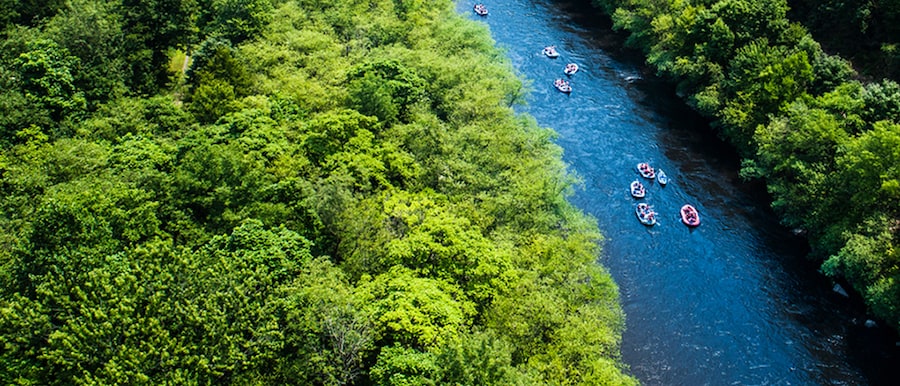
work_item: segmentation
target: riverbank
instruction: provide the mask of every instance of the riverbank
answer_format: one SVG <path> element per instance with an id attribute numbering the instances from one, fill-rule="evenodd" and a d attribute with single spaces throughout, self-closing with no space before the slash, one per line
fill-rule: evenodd
<path id="1" fill-rule="evenodd" d="M 521 98 L 523 86 L 483 25 L 464 19 L 450 2 L 365 2 L 342 0 L 313 5 L 295 2 L 229 2 L 202 9 L 119 8 L 85 0 L 50 9 L 48 19 L 27 19 L 37 25 L 9 27 L 0 56 L 1 85 L 0 159 L 0 255 L 0 384 L 408 384 L 636 384 L 619 357 L 624 318 L 616 284 L 596 259 L 601 236 L 594 221 L 564 200 L 573 180 L 549 131 L 509 107 Z M 185 33 L 169 40 L 194 43 L 183 89 L 154 93 L 167 86 L 157 75 L 138 79 L 139 88 L 129 89 L 123 74 L 100 65 L 108 62 L 146 74 L 166 74 L 167 64 L 144 59 L 162 57 L 172 48 L 142 22 L 162 22 Z M 83 41 L 121 42 L 139 37 L 157 45 L 132 53 L 111 45 L 84 47 Z"/>
<path id="2" fill-rule="evenodd" d="M 869 312 L 896 331 L 900 325 L 900 283 L 893 278 L 898 263 L 891 257 L 899 235 L 894 224 L 900 212 L 900 201 L 895 193 L 898 158 L 892 151 L 883 150 L 899 146 L 900 114 L 896 108 L 900 86 L 890 80 L 857 82 L 852 66 L 842 58 L 826 54 L 815 40 L 799 25 L 788 22 L 786 1 L 748 2 L 742 7 L 724 7 L 686 2 L 656 6 L 647 2 L 593 1 L 614 19 L 614 26 L 629 32 L 629 43 L 645 52 L 650 65 L 675 84 L 687 103 L 712 121 L 718 135 L 727 140 L 742 157 L 741 176 L 765 180 L 773 199 L 772 206 L 782 223 L 807 236 L 811 244 L 811 257 L 822 260 L 821 271 L 831 277 L 846 280 L 865 299 Z"/>
<path id="3" fill-rule="evenodd" d="M 619 40 L 585 3 L 545 1 L 531 2 L 507 0 L 490 3 L 491 15 L 483 20 L 520 73 L 532 82 L 533 91 L 521 111 L 534 115 L 541 125 L 552 127 L 559 135 L 557 141 L 564 150 L 564 159 L 583 182 L 570 201 L 596 218 L 605 237 L 602 260 L 620 286 L 628 326 L 623 339 L 623 359 L 644 384 L 710 384 L 710 374 L 723 383 L 759 384 L 764 383 L 820 384 L 825 383 L 876 384 L 885 378 L 877 372 L 897 366 L 869 366 L 870 352 L 860 346 L 862 335 L 872 331 L 852 322 L 859 314 L 848 301 L 833 293 L 830 284 L 805 257 L 809 250 L 806 242 L 780 225 L 768 204 L 772 198 L 759 181 L 748 184 L 739 174 L 741 163 L 732 148 L 719 141 L 705 119 L 686 108 L 672 86 L 648 76 L 644 61 L 613 43 Z M 649 186 L 647 198 L 663 216 L 658 226 L 647 229 L 636 221 L 627 184 L 635 178 L 634 163 L 648 161 L 663 168 L 673 180 L 668 187 Z M 577 62 L 581 69 L 571 80 L 574 89 L 570 96 L 561 96 L 551 85 L 566 62 Z M 678 222 L 676 211 L 685 202 L 695 203 L 706 222 L 692 232 Z M 555 62 L 540 55 L 540 47 L 554 43 L 562 55 Z"/>

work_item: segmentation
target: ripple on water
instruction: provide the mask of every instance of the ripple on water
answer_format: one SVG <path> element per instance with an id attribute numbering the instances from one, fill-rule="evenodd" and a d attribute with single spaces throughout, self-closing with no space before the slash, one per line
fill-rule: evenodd
<path id="1" fill-rule="evenodd" d="M 513 65 L 533 85 L 525 106 L 517 108 L 558 133 L 557 143 L 564 149 L 564 161 L 585 181 L 571 198 L 571 202 L 596 218 L 605 237 L 602 260 L 619 284 L 628 327 L 623 336 L 622 354 L 632 373 L 647 385 L 871 384 L 851 357 L 846 316 L 849 307 L 830 298 L 830 285 L 815 274 L 815 268 L 803 263 L 804 247 L 775 221 L 762 193 L 737 178 L 738 162 L 731 151 L 705 129 L 707 124 L 683 108 L 683 102 L 672 96 L 671 88 L 647 77 L 639 61 L 629 62 L 611 54 L 616 38 L 583 0 L 493 0 L 490 5 L 493 14 L 486 20 L 499 47 L 507 50 Z M 650 181 L 646 200 L 661 214 L 657 227 L 642 226 L 634 216 L 634 200 L 627 193 L 627 185 L 636 178 L 635 164 L 643 160 L 663 168 L 672 180 L 665 188 Z M 569 61 L 577 62 L 582 69 L 572 78 L 573 92 L 567 96 L 552 88 L 553 79 L 562 77 L 562 67 Z M 694 230 L 681 224 L 677 210 L 685 203 L 692 203 L 700 212 L 703 224 Z M 555 44 L 562 55 L 554 61 L 540 55 L 541 48 Z M 471 4 L 460 4 L 468 12 Z"/>

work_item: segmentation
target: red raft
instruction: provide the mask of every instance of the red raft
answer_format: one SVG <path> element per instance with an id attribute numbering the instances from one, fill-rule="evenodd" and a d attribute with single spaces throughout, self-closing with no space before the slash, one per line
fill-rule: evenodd
<path id="1" fill-rule="evenodd" d="M 681 218 L 683 223 L 691 227 L 695 227 L 700 225 L 700 221 L 698 211 L 692 206 L 688 204 L 685 204 L 680 211 Z"/>

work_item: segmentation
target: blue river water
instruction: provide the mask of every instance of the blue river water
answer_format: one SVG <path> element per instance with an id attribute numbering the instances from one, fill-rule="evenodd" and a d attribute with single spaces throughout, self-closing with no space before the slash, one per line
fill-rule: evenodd
<path id="1" fill-rule="evenodd" d="M 609 269 L 620 288 L 627 326 L 621 351 L 630 373 L 646 385 L 841 385 L 890 384 L 898 375 L 896 348 L 879 344 L 888 339 L 882 330 L 862 327 L 866 317 L 858 299 L 846 299 L 832 291 L 833 283 L 816 272 L 816 265 L 806 260 L 806 241 L 780 226 L 768 206 L 768 199 L 763 186 L 738 178 L 739 161 L 727 145 L 718 141 L 706 122 L 684 107 L 668 87 L 650 75 L 635 55 L 622 49 L 621 41 L 586 0 L 482 0 L 490 14 L 483 18 L 472 13 L 473 2 L 458 2 L 458 10 L 487 25 L 497 45 L 506 51 L 515 69 L 531 84 L 526 106 L 518 109 L 535 117 L 540 125 L 556 130 L 569 169 L 583 180 L 569 201 L 596 218 L 605 237 L 601 262 Z M 633 211 L 637 201 L 629 195 L 628 184 L 639 177 L 634 165 L 645 161 L 665 171 L 671 180 L 665 187 L 645 180 L 648 202 L 659 214 L 658 225 L 649 228 L 639 223 Z M 562 70 L 568 62 L 579 63 L 580 71 L 570 78 L 573 91 L 567 95 L 553 89 L 553 80 L 566 77 Z M 693 230 L 680 223 L 678 209 L 687 202 L 697 207 L 703 224 Z M 552 59 L 541 54 L 543 46 L 556 45 L 561 57 Z"/>

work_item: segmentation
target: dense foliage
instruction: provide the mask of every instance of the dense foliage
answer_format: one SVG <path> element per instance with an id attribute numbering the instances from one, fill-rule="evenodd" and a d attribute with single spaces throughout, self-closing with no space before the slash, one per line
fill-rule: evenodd
<path id="1" fill-rule="evenodd" d="M 813 248 L 813 256 L 823 260 L 822 271 L 827 275 L 848 280 L 864 298 L 873 314 L 900 331 L 900 233 L 900 84 L 887 80 L 865 83 L 854 80 L 855 72 L 844 59 L 826 54 L 803 26 L 787 20 L 787 0 L 592 0 L 612 17 L 615 27 L 628 32 L 629 43 L 645 51 L 648 63 L 664 76 L 676 82 L 678 91 L 694 108 L 709 117 L 722 136 L 733 144 L 744 158 L 742 174 L 749 178 L 764 178 L 784 224 L 807 233 Z"/>
<path id="2" fill-rule="evenodd" d="M 885 78 L 900 80 L 900 17 L 900 0 L 791 0 L 789 17 L 802 22 L 829 52 L 834 52 L 852 61 L 863 76 L 874 79 Z"/>
<path id="3" fill-rule="evenodd" d="M 564 201 L 574 179 L 567 175 L 551 133 L 510 109 L 521 97 L 522 84 L 483 26 L 459 17 L 449 1 L 399 0 L 73 0 L 1 2 L 0 76 L 0 384 L 366 384 L 403 385 L 472 384 L 634 384 L 617 359 L 623 318 L 612 278 L 596 262 L 599 235 L 595 223 Z"/>

